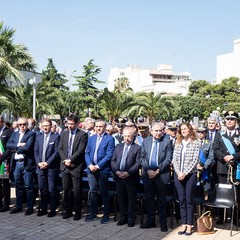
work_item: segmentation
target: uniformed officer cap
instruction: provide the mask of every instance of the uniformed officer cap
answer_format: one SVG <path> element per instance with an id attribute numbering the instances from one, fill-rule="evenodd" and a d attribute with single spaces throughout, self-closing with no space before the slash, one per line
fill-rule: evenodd
<path id="1" fill-rule="evenodd" d="M 231 110 L 230 110 L 228 111 L 224 114 L 224 115 L 226 119 L 227 119 L 231 118 L 238 119 L 239 116 L 237 115 L 239 114 Z"/>

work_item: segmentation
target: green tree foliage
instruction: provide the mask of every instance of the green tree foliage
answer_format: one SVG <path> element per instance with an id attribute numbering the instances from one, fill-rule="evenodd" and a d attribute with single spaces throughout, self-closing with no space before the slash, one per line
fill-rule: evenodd
<path id="1" fill-rule="evenodd" d="M 11 78 L 21 82 L 23 81 L 23 77 L 20 72 L 19 70 L 21 70 L 36 71 L 34 70 L 36 66 L 34 63 L 32 58 L 28 52 L 28 50 L 24 45 L 18 44 L 14 44 L 14 35 L 16 30 L 8 27 L 5 27 L 3 22 L 0 22 L 0 84 L 7 84 L 6 80 Z"/>
<path id="2" fill-rule="evenodd" d="M 6 109 L 10 109 L 9 110 L 13 116 L 17 117 L 19 116 L 32 117 L 33 105 L 32 107 L 33 97 L 33 87 L 27 81 L 27 84 L 25 85 L 16 86 L 11 88 L 5 86 L 4 92 L 4 96 L 0 96 L 0 100 L 2 104 L 2 110 Z M 49 87 L 39 84 L 36 87 L 36 108 L 37 118 L 39 119 L 42 115 L 43 114 L 53 114 L 54 110 L 52 104 L 50 104 L 54 101 L 55 97 L 55 96 L 53 92 Z"/>
<path id="3" fill-rule="evenodd" d="M 175 98 L 176 104 L 178 107 L 177 117 L 182 117 L 186 120 L 191 120 L 195 116 L 206 119 L 214 109 L 220 108 L 220 112 L 223 112 L 225 110 L 230 110 L 230 109 L 235 111 L 240 112 L 240 98 L 239 94 L 240 90 L 239 79 L 235 77 L 231 77 L 227 79 L 224 79 L 221 84 L 211 84 L 203 80 L 195 81 L 190 85 L 189 90 L 189 94 L 187 97 L 183 97 Z"/>
<path id="4" fill-rule="evenodd" d="M 202 89 L 208 86 L 210 86 L 210 83 L 205 80 L 196 80 L 198 81 L 194 81 L 190 84 L 189 88 L 189 92 L 188 95 L 191 96 L 197 95 L 201 95 L 202 93 L 201 94 Z"/>
<path id="5" fill-rule="evenodd" d="M 59 73 L 54 64 L 52 58 L 49 58 L 48 61 L 48 63 L 46 68 L 47 69 L 42 71 L 42 81 L 44 82 L 48 82 L 50 83 L 50 87 L 55 88 L 61 90 L 66 90 L 70 89 L 66 86 L 66 83 L 69 81 L 65 78 L 67 77 L 63 74 Z"/>
<path id="6" fill-rule="evenodd" d="M 121 91 L 117 90 L 111 92 L 106 88 L 105 87 L 102 93 L 99 97 L 95 108 L 98 115 L 106 119 L 110 122 L 114 122 L 120 117 L 126 116 L 128 107 L 130 105 L 134 98 L 133 97 L 133 91 L 130 89 L 126 89 L 125 91 Z"/>
<path id="7" fill-rule="evenodd" d="M 53 108 L 54 114 L 60 114 L 62 120 L 66 115 L 67 117 L 69 110 L 69 108 L 66 96 L 68 95 L 68 92 L 69 88 L 65 85 L 68 81 L 65 76 L 64 74 L 59 73 L 54 64 L 52 58 L 48 58 L 48 63 L 46 69 L 42 71 L 42 81 L 40 84 L 43 88 L 45 87 L 49 88 L 52 92 L 52 95 L 55 96 L 55 97 L 51 103 L 51 104 Z"/>
<path id="8" fill-rule="evenodd" d="M 173 102 L 168 98 L 163 97 L 164 93 L 159 93 L 155 95 L 153 92 L 146 93 L 142 92 L 135 95 L 135 99 L 130 105 L 129 103 L 130 107 L 128 113 L 129 114 L 134 111 L 134 112 L 137 111 L 137 115 L 141 115 L 147 117 L 149 120 L 150 125 L 153 121 L 165 119 L 163 120 L 168 120 L 172 118 L 172 114 L 171 114 L 173 106 Z"/>
<path id="9" fill-rule="evenodd" d="M 114 80 L 115 83 L 114 86 L 114 90 L 124 91 L 129 88 L 129 79 L 126 77 L 121 77 Z"/>
<path id="10" fill-rule="evenodd" d="M 92 59 L 87 63 L 88 64 L 83 66 L 84 71 L 82 76 L 78 76 L 74 77 L 76 80 L 76 84 L 72 84 L 78 87 L 77 92 L 77 94 L 81 97 L 80 102 L 81 105 L 86 107 L 84 110 L 93 109 L 98 97 L 100 92 L 98 88 L 94 85 L 96 84 L 103 83 L 103 81 L 100 81 L 97 77 L 97 75 L 101 72 L 101 68 L 94 64 L 94 60 Z"/>

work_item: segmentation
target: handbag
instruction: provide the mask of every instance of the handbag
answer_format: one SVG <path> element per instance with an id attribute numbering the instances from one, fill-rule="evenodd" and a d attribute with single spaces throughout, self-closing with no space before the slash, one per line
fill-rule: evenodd
<path id="1" fill-rule="evenodd" d="M 197 233 L 202 234 L 212 234 L 214 233 L 213 218 L 210 211 L 207 211 L 201 215 L 197 220 Z"/>

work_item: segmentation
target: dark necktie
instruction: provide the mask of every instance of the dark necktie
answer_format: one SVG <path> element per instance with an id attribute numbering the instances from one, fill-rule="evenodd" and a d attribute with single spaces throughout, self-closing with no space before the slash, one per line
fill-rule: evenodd
<path id="1" fill-rule="evenodd" d="M 46 160 L 46 155 L 47 141 L 47 136 L 48 138 L 47 134 L 44 134 L 43 148 L 42 155 L 42 162 L 45 162 Z"/>
<path id="2" fill-rule="evenodd" d="M 126 161 L 128 152 L 128 146 L 126 146 L 128 145 L 124 146 L 123 154 L 121 159 L 120 168 L 121 171 L 125 171 L 126 169 L 125 170 L 126 165 Z"/>
<path id="3" fill-rule="evenodd" d="M 150 161 L 150 166 L 153 170 L 154 169 L 158 167 L 157 162 L 157 141 L 154 141 L 153 146 L 152 153 Z"/>
<path id="4" fill-rule="evenodd" d="M 68 158 L 69 160 L 72 155 L 72 144 L 73 138 L 73 134 L 71 131 L 70 135 L 71 133 L 68 145 Z"/>
<path id="5" fill-rule="evenodd" d="M 228 136 L 229 136 L 230 139 L 231 137 L 231 133 L 230 131 Z"/>
<path id="6" fill-rule="evenodd" d="M 210 132 L 210 141 L 213 142 L 213 134 L 214 133 Z"/>

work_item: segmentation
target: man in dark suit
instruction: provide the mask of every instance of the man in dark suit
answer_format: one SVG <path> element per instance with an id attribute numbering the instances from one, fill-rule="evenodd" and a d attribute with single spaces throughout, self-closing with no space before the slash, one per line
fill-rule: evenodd
<path id="1" fill-rule="evenodd" d="M 213 143 L 214 146 L 214 140 L 216 135 L 219 135 L 217 134 L 218 132 L 217 128 L 218 124 L 218 120 L 216 116 L 214 115 L 210 115 L 207 120 L 207 130 L 206 139 Z M 215 185 L 218 181 L 217 168 L 217 164 L 218 160 L 216 156 L 214 156 L 214 160 L 212 164 L 211 165 L 210 172 L 211 186 L 213 189 Z"/>
<path id="2" fill-rule="evenodd" d="M 233 167 L 233 171 L 235 174 L 236 170 L 237 164 L 240 159 L 240 136 L 239 132 L 236 128 L 238 118 L 238 114 L 236 112 L 232 111 L 228 111 L 224 114 L 225 118 L 226 132 L 222 134 L 218 132 L 215 137 L 214 142 L 214 154 L 217 160 L 217 170 L 218 182 L 221 183 L 227 183 L 231 180 L 229 179 L 228 178 L 228 171 L 230 167 Z M 219 220 L 215 223 L 218 224 L 223 224 L 223 211 L 219 211 Z"/>
<path id="3" fill-rule="evenodd" d="M 112 158 L 115 146 L 115 142 L 113 137 L 105 132 L 106 128 L 106 122 L 100 119 L 95 121 L 95 128 L 96 134 L 89 138 L 85 155 L 85 160 L 86 160 L 89 185 L 91 193 L 90 196 L 90 215 L 87 215 L 85 221 L 89 222 L 93 221 L 97 219 L 98 205 L 98 192 L 100 191 L 102 197 L 104 208 L 103 210 L 104 214 L 103 218 L 101 219 L 101 223 L 105 224 L 109 222 L 109 205 L 108 182 L 108 178 L 111 171 L 111 158 Z"/>
<path id="4" fill-rule="evenodd" d="M 73 209 L 75 213 L 73 220 L 81 220 L 82 200 L 82 176 L 85 165 L 85 161 L 84 156 L 85 150 L 87 143 L 88 138 L 87 134 L 83 131 L 78 129 L 79 118 L 75 115 L 70 115 L 67 119 L 68 130 L 62 131 L 59 146 L 59 154 L 61 159 L 60 168 L 62 174 L 63 196 L 63 219 L 71 218 Z M 71 197 L 73 193 L 73 198 Z"/>
<path id="5" fill-rule="evenodd" d="M 135 224 L 136 212 L 135 214 L 136 204 L 137 190 L 137 186 L 140 182 L 139 181 L 139 169 L 140 159 L 141 147 L 134 142 L 134 130 L 130 127 L 126 127 L 123 131 L 124 142 L 116 146 L 111 162 L 112 172 L 114 173 L 116 185 L 118 202 L 119 204 L 120 216 L 120 220 L 116 225 L 123 225 L 127 222 L 129 227 L 133 227 Z"/>
<path id="6" fill-rule="evenodd" d="M 42 119 L 41 126 L 42 134 L 39 134 L 36 138 L 34 149 L 35 160 L 37 167 L 38 178 L 38 182 L 40 193 L 40 199 L 39 210 L 37 216 L 42 216 L 48 213 L 47 217 L 54 217 L 56 214 L 56 197 L 57 191 L 56 186 L 59 173 L 60 161 L 58 150 L 60 136 L 51 132 L 52 122 L 50 119 Z M 48 194 L 50 197 L 50 213 L 47 212 L 47 206 Z"/>
<path id="7" fill-rule="evenodd" d="M 152 136 L 148 138 L 144 139 L 141 150 L 141 164 L 143 168 L 143 180 L 145 195 L 147 206 L 147 222 L 141 225 L 140 228 L 149 228 L 156 227 L 155 220 L 155 192 L 157 197 L 157 207 L 160 223 L 161 231 L 164 232 L 168 231 L 167 225 L 167 221 L 166 212 L 167 206 L 165 194 L 167 185 L 170 181 L 170 162 L 171 164 L 173 150 L 171 140 L 165 137 L 164 136 L 164 132 L 165 124 L 157 122 L 152 124 L 151 132 Z"/>
<path id="8" fill-rule="evenodd" d="M 8 150 L 6 148 L 7 141 L 10 139 L 12 132 L 12 130 L 6 126 L 5 122 L 4 117 L 0 115 L 0 140 L 4 149 L 4 151 L 1 155 L 0 153 L 0 166 L 3 162 L 5 164 L 7 168 L 7 173 L 9 169 L 10 157 L 11 152 Z M 3 212 L 7 211 L 9 210 L 10 200 L 10 184 L 9 179 L 1 179 L 0 182 L 0 211 Z"/>
<path id="9" fill-rule="evenodd" d="M 22 211 L 23 186 L 25 185 L 27 198 L 27 208 L 24 215 L 29 215 L 33 213 L 34 195 L 34 187 L 33 180 L 34 174 L 36 170 L 36 167 L 34 159 L 34 146 L 36 134 L 28 129 L 28 119 L 23 117 L 19 117 L 18 122 L 19 132 L 13 132 L 10 139 L 7 143 L 6 147 L 13 152 L 11 162 L 10 169 L 13 173 L 15 183 L 16 193 L 16 208 L 11 209 L 10 213 L 14 214 Z"/>

